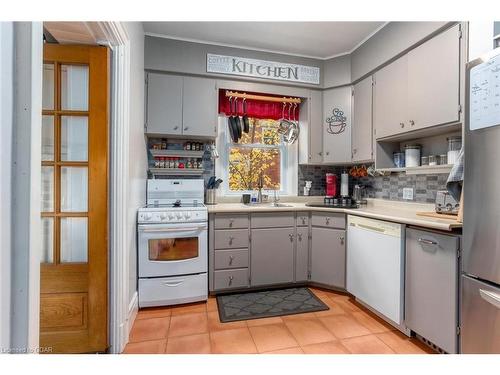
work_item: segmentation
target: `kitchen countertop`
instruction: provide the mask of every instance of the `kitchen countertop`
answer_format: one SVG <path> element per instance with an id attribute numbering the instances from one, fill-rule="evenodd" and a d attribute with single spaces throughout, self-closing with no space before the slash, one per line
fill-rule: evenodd
<path id="1" fill-rule="evenodd" d="M 305 211 L 326 212 L 336 212 L 395 222 L 433 229 L 446 231 L 450 231 L 462 228 L 462 223 L 448 219 L 435 218 L 422 216 L 418 216 L 416 212 L 425 212 L 434 211 L 434 204 L 429 204 L 411 203 L 395 201 L 390 201 L 378 199 L 368 199 L 368 204 L 359 208 L 353 209 L 333 208 L 311 207 L 305 205 L 307 202 L 314 203 L 322 202 L 322 198 L 315 197 L 311 197 L 307 200 L 300 197 L 287 201 L 283 198 L 280 202 L 288 205 L 291 207 L 255 206 L 232 202 L 222 202 L 215 205 L 207 205 L 209 214 L 214 213 L 244 213 L 267 212 Z"/>

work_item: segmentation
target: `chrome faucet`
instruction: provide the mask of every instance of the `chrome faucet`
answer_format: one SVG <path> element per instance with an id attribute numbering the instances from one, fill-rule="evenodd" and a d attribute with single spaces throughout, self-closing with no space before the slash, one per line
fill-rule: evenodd
<path id="1" fill-rule="evenodd" d="M 274 190 L 274 194 L 273 205 L 277 206 L 278 205 L 280 200 L 279 195 L 277 190 Z"/>
<path id="2" fill-rule="evenodd" d="M 258 195 L 257 199 L 258 203 L 262 203 L 263 202 L 262 195 L 262 190 L 264 183 L 263 175 L 261 173 L 258 180 Z"/>

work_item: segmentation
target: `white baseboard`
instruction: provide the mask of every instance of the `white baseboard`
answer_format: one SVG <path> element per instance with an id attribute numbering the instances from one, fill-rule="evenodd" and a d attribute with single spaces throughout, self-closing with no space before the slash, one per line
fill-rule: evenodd
<path id="1" fill-rule="evenodd" d="M 136 290 L 129 304 L 127 320 L 126 325 L 126 341 L 124 345 L 129 341 L 129 335 L 138 312 L 138 294 Z"/>

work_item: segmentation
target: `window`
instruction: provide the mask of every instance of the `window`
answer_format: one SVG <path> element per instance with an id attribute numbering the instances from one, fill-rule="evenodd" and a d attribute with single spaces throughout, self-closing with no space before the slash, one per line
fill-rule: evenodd
<path id="1" fill-rule="evenodd" d="M 224 182 L 222 186 L 224 194 L 240 195 L 244 192 L 257 190 L 260 176 L 263 177 L 263 190 L 276 190 L 283 194 L 289 195 L 296 194 L 296 168 L 290 168 L 295 162 L 296 145 L 288 146 L 282 142 L 278 129 L 279 122 L 271 119 L 250 119 L 250 133 L 242 133 L 242 137 L 238 143 L 233 143 L 230 139 L 227 129 L 227 121 L 225 117 L 220 118 L 218 147 L 221 155 L 216 174 L 222 175 Z M 222 173 L 218 172 L 222 168 Z"/>

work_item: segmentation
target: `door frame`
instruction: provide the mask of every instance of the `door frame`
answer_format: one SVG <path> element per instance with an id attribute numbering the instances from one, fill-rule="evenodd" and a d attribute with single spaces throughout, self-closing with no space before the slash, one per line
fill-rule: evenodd
<path id="1" fill-rule="evenodd" d="M 13 143 L 14 155 L 23 157 L 17 160 L 17 169 L 7 176 L 5 183 L 13 182 L 12 197 L 22 203 L 21 198 L 25 198 L 22 212 L 14 212 L 16 207 L 14 203 L 10 211 L 11 220 L 18 216 L 24 225 L 23 230 L 16 231 L 13 224 L 12 246 L 23 245 L 23 252 L 15 251 L 9 262 L 8 273 L 1 276 L 4 277 L 17 274 L 18 278 L 12 279 L 11 292 L 11 300 L 7 302 L 8 311 L 16 311 L 9 321 L 11 347 L 25 348 L 31 352 L 37 352 L 39 347 L 40 266 L 41 252 L 40 210 L 41 150 L 41 111 L 43 48 L 43 22 L 24 22 L 16 24 L 13 40 L 25 58 L 23 64 L 16 69 L 13 85 L 20 94 L 13 98 L 18 104 L 14 103 L 12 128 L 22 122 L 23 134 L 17 135 L 29 141 L 30 149 L 21 153 L 20 148 Z M 98 44 L 108 46 L 112 52 L 110 96 L 110 159 L 109 219 L 110 223 L 108 300 L 109 310 L 109 344 L 111 353 L 120 353 L 128 340 L 128 335 L 137 310 L 137 297 L 130 302 L 128 298 L 128 279 L 129 259 L 123 250 L 127 242 L 127 200 L 128 166 L 130 75 L 130 41 L 124 26 L 119 22 L 96 22 L 97 27 L 104 37 Z M 15 188 L 22 184 L 26 187 L 19 192 Z M 24 103 L 29 111 L 21 109 Z M 29 235 L 25 235 L 27 226 Z M 24 171 L 25 175 L 18 177 Z"/>

